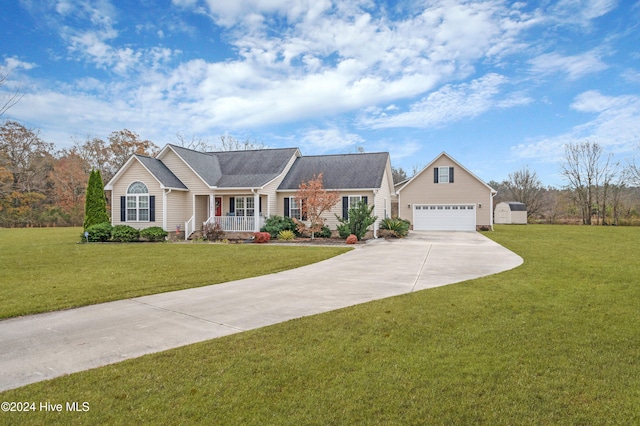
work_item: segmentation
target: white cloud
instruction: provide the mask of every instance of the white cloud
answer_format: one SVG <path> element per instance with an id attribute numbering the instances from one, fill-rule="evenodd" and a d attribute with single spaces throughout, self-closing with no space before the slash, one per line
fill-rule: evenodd
<path id="1" fill-rule="evenodd" d="M 586 26 L 590 25 L 592 20 L 608 13 L 617 7 L 618 0 L 561 0 L 550 9 L 555 20 Z"/>
<path id="2" fill-rule="evenodd" d="M 496 99 L 500 92 L 500 87 L 507 83 L 507 79 L 503 76 L 496 74 L 490 74 L 471 82 L 455 85 L 447 85 L 417 102 L 413 104 L 408 112 L 399 113 L 394 115 L 379 111 L 372 117 L 363 118 L 362 125 L 376 129 L 382 128 L 405 127 L 426 128 L 439 126 L 467 118 L 475 117 L 495 108 L 507 108 L 531 102 L 529 98 L 521 94 L 514 94 L 504 99 Z"/>
<path id="3" fill-rule="evenodd" d="M 606 96 L 597 91 L 587 91 L 577 96 L 571 106 L 573 110 L 596 115 L 593 119 L 582 124 L 575 126 L 569 131 L 554 137 L 544 138 L 524 144 L 512 147 L 512 152 L 517 156 L 523 158 L 539 158 L 551 162 L 562 160 L 565 144 L 588 141 L 598 142 L 612 152 L 625 152 L 634 149 L 637 145 L 637 136 L 640 132 L 640 96 L 634 95 L 612 96 Z"/>
<path id="4" fill-rule="evenodd" d="M 543 54 L 531 60 L 532 71 L 537 74 L 548 75 L 558 73 L 566 73 L 569 80 L 576 80 L 590 74 L 596 73 L 609 68 L 600 58 L 602 55 L 599 48 L 580 55 L 568 56 L 563 56 L 557 53 Z"/>
<path id="5" fill-rule="evenodd" d="M 329 151 L 342 150 L 340 151 L 352 150 L 355 146 L 364 142 L 364 139 L 359 135 L 342 130 L 337 127 L 331 127 L 324 129 L 309 129 L 302 131 L 301 142 L 301 147 L 305 148 L 305 152 L 312 153 L 323 153 Z"/>

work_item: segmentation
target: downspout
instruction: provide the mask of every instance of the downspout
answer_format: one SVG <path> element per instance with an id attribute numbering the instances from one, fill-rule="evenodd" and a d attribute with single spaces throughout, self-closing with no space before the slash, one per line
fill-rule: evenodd
<path id="1" fill-rule="evenodd" d="M 373 232 L 374 239 L 376 239 L 378 238 L 377 233 L 379 225 L 380 217 L 379 215 L 378 217 L 374 223 L 374 227 Z M 379 191 L 380 190 L 375 189 L 373 190 L 374 200 L 374 206 L 376 206 L 376 211 L 379 203 L 376 203 L 376 198 Z"/>
<path id="2" fill-rule="evenodd" d="M 494 198 L 498 193 L 498 191 L 494 192 L 496 193 L 493 193 L 490 199 L 490 219 L 491 229 L 493 232 L 494 228 L 493 229 L 494 222 L 494 210 L 493 208 Z"/>

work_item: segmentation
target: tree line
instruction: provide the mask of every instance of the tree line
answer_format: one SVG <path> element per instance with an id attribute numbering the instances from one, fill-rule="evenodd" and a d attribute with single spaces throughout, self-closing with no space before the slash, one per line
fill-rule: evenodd
<path id="1" fill-rule="evenodd" d="M 0 227 L 83 226 L 84 206 L 88 180 L 92 170 L 99 170 L 106 184 L 133 154 L 153 156 L 160 150 L 156 144 L 127 129 L 111 132 L 106 140 L 96 137 L 88 137 L 83 140 L 74 140 L 73 146 L 59 150 L 41 138 L 38 130 L 30 129 L 15 121 L 7 120 L 0 128 Z M 640 224 L 640 167 L 634 162 L 621 164 L 605 153 L 603 147 L 594 141 L 566 145 L 561 172 L 567 183 L 563 188 L 544 187 L 536 173 L 527 167 L 513 172 L 502 182 L 488 182 L 498 193 L 494 204 L 503 201 L 519 201 L 527 205 L 530 222 L 559 223 L 608 224 L 615 225 Z M 187 138 L 178 133 L 174 140 L 174 144 L 200 151 L 221 151 L 265 148 L 263 144 L 248 139 L 243 141 L 227 135 L 222 136 L 218 144 L 209 144 L 207 140 L 195 137 Z M 402 168 L 392 168 L 395 183 L 407 179 L 407 175 Z"/>
<path id="2" fill-rule="evenodd" d="M 83 226 L 85 195 L 90 174 L 94 170 L 99 171 L 105 185 L 133 154 L 155 156 L 160 148 L 151 141 L 142 138 L 136 133 L 127 129 L 111 132 L 105 140 L 98 137 L 87 137 L 83 140 L 74 140 L 73 146 L 59 150 L 41 138 L 38 130 L 30 129 L 18 122 L 7 120 L 0 127 L 0 227 Z M 252 139 L 240 140 L 228 135 L 221 136 L 219 142 L 211 144 L 205 139 L 195 137 L 187 138 L 178 132 L 173 142 L 177 145 L 200 151 L 223 151 L 257 149 L 265 147 Z"/>

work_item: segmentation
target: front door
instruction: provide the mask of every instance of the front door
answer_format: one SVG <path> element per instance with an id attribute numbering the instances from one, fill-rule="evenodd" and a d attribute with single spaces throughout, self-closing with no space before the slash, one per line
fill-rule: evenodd
<path id="1" fill-rule="evenodd" d="M 222 216 L 222 198 L 220 197 L 215 197 L 215 216 L 219 217 Z"/>

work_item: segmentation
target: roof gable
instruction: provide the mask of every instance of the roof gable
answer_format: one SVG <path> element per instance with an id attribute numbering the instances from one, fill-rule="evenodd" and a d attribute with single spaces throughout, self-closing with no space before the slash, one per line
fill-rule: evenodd
<path id="1" fill-rule="evenodd" d="M 221 188 L 251 188 L 262 187 L 274 179 L 284 171 L 291 158 L 299 153 L 297 148 L 212 152 L 200 152 L 172 145 L 168 145 L 202 181 L 210 187 Z"/>
<path id="2" fill-rule="evenodd" d="M 162 188 L 168 188 L 180 190 L 189 190 L 173 173 L 166 165 L 159 160 L 154 158 L 137 154 L 133 154 L 127 161 L 117 172 L 109 182 L 105 186 L 105 190 L 112 190 L 115 183 L 131 166 L 136 161 L 142 165 L 147 172 L 160 184 Z"/>
<path id="3" fill-rule="evenodd" d="M 384 174 L 389 158 L 389 153 L 361 153 L 359 154 L 346 154 L 299 157 L 294 163 L 287 175 L 279 186 L 278 190 L 297 190 L 302 182 L 307 182 L 322 172 L 324 188 L 337 190 L 344 189 L 376 189 L 381 187 Z"/>
<path id="4" fill-rule="evenodd" d="M 415 175 L 406 181 L 403 185 L 398 188 L 396 192 L 399 193 L 406 187 L 410 185 L 417 177 L 421 175 L 426 171 L 431 170 L 432 166 L 443 157 L 445 157 L 455 165 L 463 170 L 493 193 L 497 193 L 497 191 L 491 187 L 481 179 L 444 151 L 437 156 L 428 164 L 420 171 Z"/>

